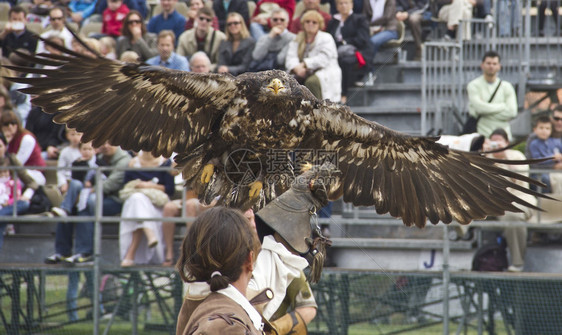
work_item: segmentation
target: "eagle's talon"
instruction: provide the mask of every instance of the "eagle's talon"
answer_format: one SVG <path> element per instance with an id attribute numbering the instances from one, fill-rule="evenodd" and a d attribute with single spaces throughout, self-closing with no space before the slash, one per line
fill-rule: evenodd
<path id="1" fill-rule="evenodd" d="M 255 181 L 250 184 L 249 196 L 250 198 L 254 198 L 258 196 L 262 190 L 263 184 L 261 181 Z"/>
<path id="2" fill-rule="evenodd" d="M 203 167 L 201 177 L 201 183 L 205 184 L 210 182 L 211 178 L 214 173 L 214 165 L 212 164 L 208 164 Z"/>

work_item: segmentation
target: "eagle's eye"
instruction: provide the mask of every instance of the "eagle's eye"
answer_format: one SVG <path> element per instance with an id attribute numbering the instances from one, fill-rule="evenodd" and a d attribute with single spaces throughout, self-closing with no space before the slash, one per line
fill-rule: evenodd
<path id="1" fill-rule="evenodd" d="M 270 90 L 276 95 L 280 92 L 285 90 L 286 89 L 281 80 L 274 78 L 267 87 Z"/>

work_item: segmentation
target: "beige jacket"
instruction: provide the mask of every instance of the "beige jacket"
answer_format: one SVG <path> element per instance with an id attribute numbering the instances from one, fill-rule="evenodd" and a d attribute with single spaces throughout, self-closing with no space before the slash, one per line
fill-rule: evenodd
<path id="1" fill-rule="evenodd" d="M 207 35 L 205 40 L 204 51 L 209 57 L 212 63 L 211 67 L 211 71 L 215 70 L 218 60 L 218 54 L 219 46 L 222 41 L 226 39 L 226 35 L 222 32 L 217 30 L 211 30 Z M 182 33 L 179 38 L 176 53 L 185 57 L 189 58 L 197 51 L 197 43 L 195 33 L 195 27 Z"/>

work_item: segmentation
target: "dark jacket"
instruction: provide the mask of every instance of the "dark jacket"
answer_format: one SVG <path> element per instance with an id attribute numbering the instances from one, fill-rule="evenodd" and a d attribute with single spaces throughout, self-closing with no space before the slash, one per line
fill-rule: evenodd
<path id="1" fill-rule="evenodd" d="M 364 15 L 353 12 L 346 20 L 341 30 L 342 37 L 346 44 L 354 45 L 362 54 L 366 61 L 373 59 L 373 52 L 370 43 L 370 37 L 368 21 Z M 337 29 L 340 24 L 340 21 L 334 17 L 329 23 L 326 30 L 335 38 Z M 344 43 L 336 41 L 337 48 Z"/>
<path id="2" fill-rule="evenodd" d="M 415 12 L 423 10 L 427 10 L 429 6 L 429 0 L 396 0 L 396 12 L 407 12 L 411 14 Z"/>
<path id="3" fill-rule="evenodd" d="M 231 0 L 228 9 L 224 9 L 224 3 L 222 0 L 213 1 L 213 9 L 218 20 L 220 30 L 225 32 L 226 21 L 228 14 L 234 12 L 239 13 L 243 17 L 245 22 L 248 27 L 249 25 L 249 18 L 248 5 L 246 0 Z"/>
<path id="4" fill-rule="evenodd" d="M 0 43 L 2 46 L 2 57 L 9 57 L 10 53 L 14 50 L 21 48 L 27 49 L 31 54 L 35 54 L 36 49 L 37 45 L 37 39 L 34 34 L 26 29 L 20 36 L 16 36 L 13 32 L 8 34 Z"/>
<path id="5" fill-rule="evenodd" d="M 383 13 L 383 16 L 373 22 L 370 22 L 370 17 L 371 19 L 373 13 L 370 2 L 369 0 L 364 0 L 364 10 L 363 12 L 372 26 L 383 26 L 385 30 L 397 30 L 398 21 L 396 18 L 396 4 L 395 0 L 386 0 Z"/>
<path id="6" fill-rule="evenodd" d="M 48 114 L 43 112 L 41 107 L 35 106 L 31 110 L 27 118 L 26 124 L 26 128 L 35 135 L 42 151 L 46 150 L 48 146 L 58 147 L 59 146 L 66 142 L 65 135 L 65 126 L 63 125 L 54 123 L 53 120 L 55 114 Z"/>
<path id="7" fill-rule="evenodd" d="M 219 46 L 217 67 L 223 65 L 229 66 L 229 73 L 235 76 L 248 71 L 249 65 L 252 59 L 252 54 L 255 44 L 255 40 L 249 36 L 248 38 L 241 40 L 238 49 L 233 53 L 232 42 L 228 40 L 223 40 Z"/>

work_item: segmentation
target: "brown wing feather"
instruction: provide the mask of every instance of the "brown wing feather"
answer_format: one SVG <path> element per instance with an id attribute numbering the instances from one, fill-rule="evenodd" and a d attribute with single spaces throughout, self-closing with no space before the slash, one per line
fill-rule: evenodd
<path id="1" fill-rule="evenodd" d="M 174 152 L 184 152 L 201 143 L 206 137 L 212 125 L 222 114 L 226 105 L 232 100 L 237 91 L 236 82 L 234 77 L 214 74 L 197 74 L 137 64 L 127 64 L 102 58 L 94 58 L 79 56 L 55 56 L 44 55 L 32 58 L 36 64 L 60 64 L 60 68 L 48 69 L 14 68 L 20 71 L 40 74 L 44 77 L 16 79 L 31 86 L 22 91 L 36 96 L 32 102 L 42 107 L 48 113 L 62 112 L 55 117 L 55 122 L 63 123 L 84 133 L 83 141 L 93 140 L 96 146 L 108 141 L 125 149 L 152 151 L 156 155 L 170 156 Z"/>
<path id="2" fill-rule="evenodd" d="M 402 219 L 407 226 L 414 225 L 421 227 L 425 226 L 427 220 L 435 224 L 440 221 L 450 223 L 453 219 L 464 225 L 475 219 L 482 219 L 489 215 L 499 216 L 504 214 L 506 210 L 517 212 L 521 211 L 513 204 L 521 204 L 533 208 L 537 208 L 514 195 L 510 189 L 516 189 L 529 194 L 543 197 L 543 195 L 513 183 L 505 177 L 513 178 L 537 184 L 533 179 L 496 166 L 494 161 L 480 155 L 452 150 L 435 142 L 438 138 L 426 138 L 410 136 L 393 131 L 378 124 L 361 118 L 352 113 L 348 108 L 325 102 L 322 106 L 313 111 L 314 122 L 312 126 L 315 132 L 322 132 L 324 140 L 322 149 L 335 150 L 338 155 L 338 166 L 343 175 L 341 180 L 344 201 L 357 205 L 374 206 L 379 214 L 388 213 Z"/>

